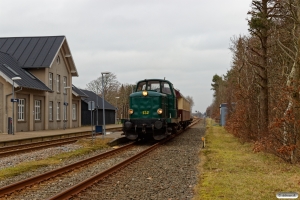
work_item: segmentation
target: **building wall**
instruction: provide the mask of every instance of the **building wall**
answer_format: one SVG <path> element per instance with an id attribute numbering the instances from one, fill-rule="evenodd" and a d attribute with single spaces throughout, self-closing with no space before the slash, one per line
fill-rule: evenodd
<path id="1" fill-rule="evenodd" d="M 53 92 L 49 92 L 46 96 L 44 104 L 46 110 L 48 114 L 45 117 L 44 123 L 48 125 L 44 129 L 63 129 L 65 123 L 67 128 L 75 127 L 72 125 L 73 121 L 71 120 L 72 112 L 72 104 L 69 102 L 72 102 L 72 78 L 69 67 L 61 51 L 60 50 L 58 54 L 55 58 L 50 68 L 40 69 L 31 69 L 30 71 L 45 83 L 50 88 L 49 81 L 49 73 L 53 73 L 52 82 L 52 88 Z M 53 120 L 49 121 L 49 101 L 53 102 Z M 68 102 L 68 106 L 66 106 L 67 112 L 67 120 L 64 122 L 64 102 Z M 70 89 L 66 89 L 66 95 L 64 92 L 64 77 L 68 77 L 67 78 L 66 86 L 70 86 Z M 57 107 L 57 103 L 61 104 L 60 105 L 60 116 L 58 120 L 57 115 L 58 110 Z M 57 81 L 57 75 L 61 75 L 60 76 L 59 84 Z M 58 83 L 60 86 L 60 91 L 57 90 Z M 77 127 L 79 126 L 74 125 Z"/>
<path id="2" fill-rule="evenodd" d="M 81 102 L 81 108 L 82 106 L 81 113 L 81 124 L 84 126 L 91 125 L 91 111 L 88 110 L 88 104 L 84 102 Z M 105 124 L 115 124 L 115 110 L 105 110 Z M 103 125 L 103 110 L 98 108 L 98 125 Z M 94 125 L 96 125 L 97 123 L 97 112 L 96 110 L 92 112 L 93 124 Z"/>
<path id="3" fill-rule="evenodd" d="M 5 106 L 4 101 L 4 96 L 3 89 L 3 85 L 4 84 L 0 83 L 0 106 L 1 104 L 0 109 L 0 133 L 3 133 L 4 131 L 4 122 L 5 124 L 4 117 L 4 104 Z"/>
<path id="4" fill-rule="evenodd" d="M 24 111 L 24 120 L 20 120 L 18 116 L 18 112 L 19 108 L 18 107 L 18 103 L 15 103 L 15 119 L 16 123 L 15 128 L 15 132 L 31 131 L 44 130 L 45 128 L 45 112 L 46 114 L 45 105 L 45 98 L 46 92 L 44 91 L 28 89 L 23 88 L 21 89 L 19 88 L 15 90 L 15 98 L 20 99 L 24 99 L 25 104 Z M 36 120 L 35 117 L 35 102 L 36 100 L 40 101 L 40 120 Z"/>
<path id="5" fill-rule="evenodd" d="M 6 133 L 8 132 L 8 117 L 12 117 L 12 104 L 10 100 L 11 100 L 12 96 L 12 85 L 3 78 L 1 77 L 0 76 L 1 93 L 2 93 L 1 97 L 1 101 L 4 102 L 0 104 L 0 107 L 2 111 L 1 117 L 0 130 L 1 132 Z M 16 122 L 14 119 L 14 124 L 15 126 Z M 15 117 L 16 115 L 16 108 L 15 110 Z M 15 105 L 16 107 L 16 102 Z"/>

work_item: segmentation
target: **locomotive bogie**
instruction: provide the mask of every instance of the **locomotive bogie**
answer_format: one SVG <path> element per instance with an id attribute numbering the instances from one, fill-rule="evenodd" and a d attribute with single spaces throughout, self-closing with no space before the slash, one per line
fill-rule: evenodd
<path id="1" fill-rule="evenodd" d="M 132 120 L 128 120 L 124 121 L 123 126 L 123 130 L 125 134 L 128 139 L 134 140 L 138 138 L 145 138 L 150 135 L 152 135 L 154 139 L 159 140 L 160 140 L 166 137 L 167 128 L 167 124 L 166 120 L 162 119 L 130 119 Z"/>

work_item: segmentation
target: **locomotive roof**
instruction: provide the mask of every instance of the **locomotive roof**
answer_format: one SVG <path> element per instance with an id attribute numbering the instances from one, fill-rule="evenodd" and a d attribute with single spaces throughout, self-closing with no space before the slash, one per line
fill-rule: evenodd
<path id="1" fill-rule="evenodd" d="M 172 85 L 173 85 L 170 81 L 163 79 L 146 79 L 138 81 L 139 84 L 139 82 L 148 81 L 162 81 L 170 83 Z"/>

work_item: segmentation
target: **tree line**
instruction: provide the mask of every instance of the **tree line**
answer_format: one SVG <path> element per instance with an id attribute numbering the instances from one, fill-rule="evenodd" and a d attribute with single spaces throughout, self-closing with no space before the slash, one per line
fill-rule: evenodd
<path id="1" fill-rule="evenodd" d="M 214 118 L 219 118 L 219 105 L 226 102 L 228 106 L 228 113 L 226 121 L 226 129 L 241 139 L 241 141 L 251 141 L 255 142 L 254 152 L 262 150 L 273 153 L 287 161 L 292 163 L 300 161 L 300 103 L 299 99 L 300 85 L 300 59 L 299 55 L 300 45 L 300 0 L 253 0 L 249 13 L 248 26 L 249 34 L 245 36 L 234 36 L 231 40 L 232 63 L 230 68 L 225 75 L 214 75 L 212 79 L 212 89 L 214 92 L 214 102 L 207 108 L 206 113 Z"/>

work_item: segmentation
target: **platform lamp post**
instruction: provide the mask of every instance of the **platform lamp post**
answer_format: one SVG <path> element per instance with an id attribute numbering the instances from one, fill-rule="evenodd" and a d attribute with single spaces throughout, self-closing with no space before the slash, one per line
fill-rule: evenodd
<path id="1" fill-rule="evenodd" d="M 116 120 L 115 118 L 116 124 L 119 124 L 117 123 L 117 119 L 118 107 L 118 99 L 121 97 L 115 97 L 116 99 L 116 118 L 115 116 Z"/>
<path id="2" fill-rule="evenodd" d="M 21 80 L 21 77 L 13 77 L 12 80 L 13 81 L 12 88 L 12 101 L 11 99 L 12 103 L 12 131 L 11 129 L 13 136 L 14 134 L 14 104 L 15 100 L 14 95 L 14 82 L 17 80 Z"/>
<path id="3" fill-rule="evenodd" d="M 97 97 L 96 102 L 96 121 L 97 119 L 96 124 L 98 127 L 98 93 L 99 95 L 98 89 L 98 85 L 97 87 L 97 92 L 96 99 Z"/>
<path id="4" fill-rule="evenodd" d="M 65 86 L 64 89 L 64 109 L 65 107 L 64 112 L 64 131 L 66 129 L 66 125 L 67 115 L 67 107 L 68 103 L 66 101 L 67 90 L 65 89 L 69 89 L 72 87 L 68 86 Z"/>
<path id="5" fill-rule="evenodd" d="M 102 98 L 103 102 L 103 135 L 106 135 L 105 124 L 105 107 L 104 102 L 105 98 L 104 89 L 104 78 L 105 76 L 103 75 L 108 74 L 110 74 L 110 72 L 101 72 L 102 76 L 102 92 L 103 100 Z"/>

